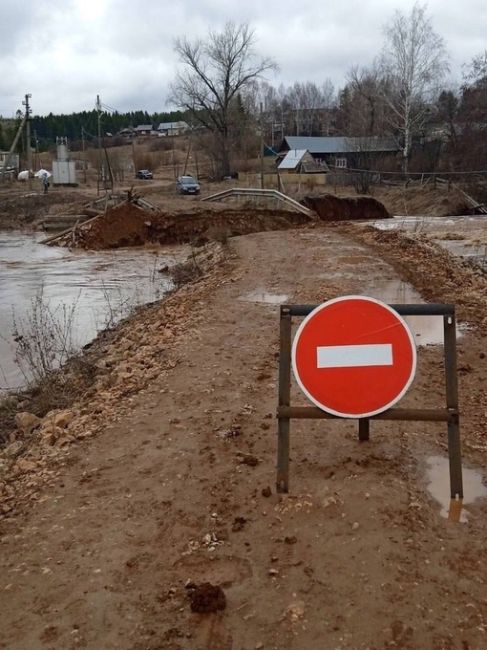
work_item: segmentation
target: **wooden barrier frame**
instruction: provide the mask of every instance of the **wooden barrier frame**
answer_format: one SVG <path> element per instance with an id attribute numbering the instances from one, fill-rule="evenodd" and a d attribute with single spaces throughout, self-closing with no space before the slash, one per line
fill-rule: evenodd
<path id="1" fill-rule="evenodd" d="M 463 488 L 460 439 L 458 394 L 455 305 L 431 304 L 410 305 L 398 304 L 388 305 L 402 316 L 443 316 L 446 405 L 446 409 L 407 409 L 393 408 L 369 418 L 359 418 L 358 435 L 360 441 L 369 441 L 370 420 L 389 420 L 447 422 L 451 499 L 463 499 Z M 293 316 L 306 316 L 319 305 L 281 305 L 280 316 L 279 388 L 277 413 L 278 423 L 278 438 L 276 490 L 286 494 L 289 490 L 289 465 L 290 419 L 335 419 L 339 417 L 330 414 L 314 406 L 297 407 L 290 405 L 291 375 L 291 325 Z"/>

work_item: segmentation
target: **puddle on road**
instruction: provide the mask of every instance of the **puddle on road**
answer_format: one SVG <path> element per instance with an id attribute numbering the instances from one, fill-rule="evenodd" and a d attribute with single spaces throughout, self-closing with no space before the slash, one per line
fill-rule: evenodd
<path id="1" fill-rule="evenodd" d="M 389 304 L 426 304 L 420 294 L 408 283 L 396 280 L 390 280 L 373 283 L 366 288 L 360 295 L 366 295 L 380 300 Z M 418 346 L 435 345 L 443 344 L 444 334 L 443 316 L 403 316 L 404 319 L 408 325 Z M 466 328 L 461 325 L 457 325 L 457 337 L 462 335 Z"/>
<path id="2" fill-rule="evenodd" d="M 239 297 L 238 300 L 247 302 L 262 303 L 275 305 L 284 304 L 289 300 L 289 296 L 285 294 L 274 294 L 266 291 L 262 289 L 257 289 L 244 295 Z"/>
<path id="3" fill-rule="evenodd" d="M 476 499 L 487 498 L 487 486 L 484 485 L 481 472 L 480 471 L 463 467 L 463 481 L 464 495 L 463 502 L 451 502 L 450 497 L 450 487 L 449 464 L 448 457 L 438 456 L 431 456 L 425 460 L 428 466 L 427 475 L 428 484 L 427 489 L 430 495 L 441 505 L 441 509 L 440 513 L 442 517 L 447 518 L 465 523 L 468 519 L 468 514 L 463 506 L 473 503 Z"/>
<path id="4" fill-rule="evenodd" d="M 380 300 L 386 303 L 399 304 L 425 304 L 421 296 L 410 284 L 400 281 L 388 281 L 372 283 L 366 289 L 353 292 L 359 295 L 366 295 Z M 404 318 L 410 329 L 417 346 L 436 345 L 443 344 L 444 331 L 443 318 L 439 316 L 405 316 Z M 260 288 L 237 298 L 241 301 L 274 305 L 285 304 L 289 301 L 289 296 L 285 294 L 275 294 Z M 357 275 L 337 272 L 328 276 L 353 278 Z M 457 325 L 457 336 L 461 336 L 467 327 Z"/>

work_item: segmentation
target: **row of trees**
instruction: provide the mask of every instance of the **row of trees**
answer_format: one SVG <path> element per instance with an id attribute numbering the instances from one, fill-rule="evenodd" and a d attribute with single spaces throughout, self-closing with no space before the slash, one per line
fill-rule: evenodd
<path id="1" fill-rule="evenodd" d="M 72 140 L 81 138 L 82 130 L 88 136 L 97 134 L 98 122 L 98 112 L 94 109 L 90 111 L 85 111 L 68 115 L 55 115 L 51 113 L 44 117 L 34 117 L 32 121 L 32 128 L 41 142 L 51 142 L 61 134 Z M 153 113 L 140 110 L 131 112 L 105 111 L 101 112 L 101 126 L 103 134 L 109 133 L 114 134 L 126 127 L 147 124 L 157 125 L 161 122 L 182 120 L 182 111 Z"/>
<path id="2" fill-rule="evenodd" d="M 206 40 L 189 41 L 186 37 L 175 42 L 181 65 L 172 87 L 171 102 L 187 111 L 193 123 L 201 125 L 209 135 L 213 146 L 212 152 L 219 175 L 231 173 L 231 161 L 242 142 L 242 128 L 248 125 L 250 116 L 255 127 L 264 129 L 266 142 L 272 146 L 279 135 L 393 135 L 402 149 L 402 169 L 407 175 L 413 141 L 423 134 L 427 124 L 447 122 L 458 145 L 459 127 L 452 127 L 463 120 L 471 126 L 473 113 L 478 124 L 487 124 L 485 54 L 477 56 L 466 72 L 463 88 L 456 91 L 444 88 L 448 62 L 444 41 L 434 30 L 425 6 L 417 3 L 407 15 L 397 11 L 384 28 L 384 44 L 373 65 L 363 68 L 355 66 L 349 70 L 345 86 L 336 94 L 329 79 L 320 86 L 312 82 L 297 82 L 291 86 L 275 88 L 261 79 L 265 72 L 277 68 L 274 61 L 257 56 L 254 35 L 247 25 L 227 24 L 222 32 L 210 32 Z"/>
<path id="3" fill-rule="evenodd" d="M 31 121 L 31 130 L 33 141 L 32 146 L 43 150 L 51 146 L 59 135 L 67 137 L 71 142 L 81 140 L 83 136 L 88 140 L 96 138 L 98 126 L 98 112 L 94 109 L 77 113 L 56 115 L 51 113 L 45 116 L 34 116 Z M 110 133 L 114 135 L 122 129 L 129 126 L 136 126 L 140 124 L 152 124 L 156 126 L 161 122 L 178 121 L 184 119 L 184 114 L 180 110 L 168 112 L 152 113 L 140 110 L 131 112 L 103 111 L 101 115 L 101 128 L 102 134 Z M 0 122 L 0 149 L 8 149 L 22 117 L 19 110 L 16 119 Z"/>

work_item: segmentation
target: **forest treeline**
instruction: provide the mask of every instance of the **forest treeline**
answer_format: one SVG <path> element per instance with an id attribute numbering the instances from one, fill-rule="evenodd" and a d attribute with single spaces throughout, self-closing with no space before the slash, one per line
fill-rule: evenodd
<path id="1" fill-rule="evenodd" d="M 96 110 L 57 115 L 50 113 L 45 116 L 33 116 L 31 120 L 31 131 L 33 143 L 40 151 L 45 150 L 55 143 L 57 137 L 67 137 L 71 142 L 82 140 L 82 132 L 87 141 L 97 138 L 98 122 L 98 114 Z M 178 121 L 183 119 L 183 113 L 179 111 L 152 113 L 145 111 L 140 110 L 123 113 L 115 111 L 111 112 L 105 111 L 101 112 L 101 132 L 103 136 L 109 133 L 114 135 L 124 128 L 145 124 L 152 124 L 156 129 L 160 122 Z M 12 141 L 21 117 L 20 112 L 15 120 L 0 120 L 0 149 L 8 149 Z"/>

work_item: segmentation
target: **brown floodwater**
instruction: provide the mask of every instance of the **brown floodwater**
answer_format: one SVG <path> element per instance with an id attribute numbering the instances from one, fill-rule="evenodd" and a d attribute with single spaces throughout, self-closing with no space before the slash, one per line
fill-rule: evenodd
<path id="1" fill-rule="evenodd" d="M 185 253 L 184 247 L 127 248 L 110 251 L 70 251 L 64 248 L 50 247 L 37 243 L 45 236 L 41 233 L 0 232 L 0 392 L 22 386 L 25 382 L 24 374 L 16 361 L 16 345 L 13 335 L 15 328 L 24 332 L 29 329 L 34 314 L 42 313 L 35 308 L 42 302 L 44 314 L 49 313 L 60 328 L 69 327 L 74 349 L 78 349 L 94 338 L 99 331 L 126 316 L 133 307 L 159 299 L 173 287 L 168 275 L 160 270 L 182 260 Z"/>
<path id="2" fill-rule="evenodd" d="M 487 217 L 479 215 L 467 215 L 465 216 L 435 217 L 419 216 L 397 216 L 389 220 L 381 220 L 367 223 L 380 230 L 394 230 L 398 229 L 416 233 L 425 233 L 439 245 L 454 255 L 463 258 L 487 271 Z"/>

